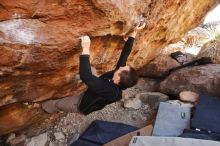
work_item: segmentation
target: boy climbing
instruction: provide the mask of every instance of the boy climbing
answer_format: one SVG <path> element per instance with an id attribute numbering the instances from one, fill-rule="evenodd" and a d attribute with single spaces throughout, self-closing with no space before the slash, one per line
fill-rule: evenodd
<path id="1" fill-rule="evenodd" d="M 126 66 L 126 62 L 129 55 L 132 49 L 133 43 L 136 36 L 137 32 L 145 27 L 145 23 L 140 26 L 136 26 L 130 35 L 128 39 L 125 44 L 118 61 L 115 69 L 109 72 L 105 73 L 99 77 L 92 74 L 90 62 L 90 44 L 91 42 L 89 37 L 85 36 L 81 37 L 82 54 L 80 56 L 80 78 L 88 87 L 86 91 L 79 96 L 65 97 L 61 99 L 53 100 L 46 101 L 42 103 L 42 109 L 49 113 L 53 113 L 58 111 L 73 112 L 78 112 L 86 115 L 92 112 L 103 109 L 107 105 L 117 101 L 122 98 L 122 90 L 131 87 L 137 83 L 138 76 L 135 70 L 131 66 Z"/>

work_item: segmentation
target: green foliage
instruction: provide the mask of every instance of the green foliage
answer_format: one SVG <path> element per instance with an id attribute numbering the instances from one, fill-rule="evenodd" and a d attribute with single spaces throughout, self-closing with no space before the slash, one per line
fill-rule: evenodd
<path id="1" fill-rule="evenodd" d="M 216 37 L 217 40 L 220 40 L 220 35 L 219 33 Z"/>
<path id="2" fill-rule="evenodd" d="M 208 31 L 209 39 L 209 41 L 217 39 L 220 39 L 220 22 L 216 21 L 218 22 L 213 22 L 206 24 L 205 23 L 202 27 Z"/>

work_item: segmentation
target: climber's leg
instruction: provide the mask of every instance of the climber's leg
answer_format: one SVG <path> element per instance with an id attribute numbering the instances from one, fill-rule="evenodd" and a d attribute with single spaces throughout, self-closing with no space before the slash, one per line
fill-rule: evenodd
<path id="1" fill-rule="evenodd" d="M 80 101 L 83 94 L 82 94 L 78 96 L 65 97 L 61 99 L 54 100 L 50 100 L 42 103 L 42 109 L 49 113 L 53 113 L 58 111 L 71 112 L 79 112 L 78 109 L 78 105 Z"/>

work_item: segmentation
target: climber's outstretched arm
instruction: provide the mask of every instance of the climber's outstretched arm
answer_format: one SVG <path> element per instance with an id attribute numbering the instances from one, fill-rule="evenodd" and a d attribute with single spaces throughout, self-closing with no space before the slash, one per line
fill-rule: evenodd
<path id="1" fill-rule="evenodd" d="M 143 29 L 144 28 L 146 24 L 145 23 L 140 26 L 139 25 L 135 27 L 133 31 L 131 32 L 133 33 L 130 33 L 129 37 L 125 44 L 120 56 L 115 69 L 116 70 L 120 68 L 118 67 L 125 66 L 129 55 L 131 52 L 133 46 L 134 38 L 135 38 L 138 31 Z"/>

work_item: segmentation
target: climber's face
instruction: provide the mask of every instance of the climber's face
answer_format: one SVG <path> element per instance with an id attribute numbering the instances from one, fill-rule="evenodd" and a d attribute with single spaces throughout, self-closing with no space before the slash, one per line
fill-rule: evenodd
<path id="1" fill-rule="evenodd" d="M 113 79 L 114 83 L 118 85 L 120 82 L 120 74 L 124 71 L 129 71 L 130 69 L 130 67 L 128 66 L 124 66 L 122 67 L 121 67 L 117 70 L 115 72 L 113 76 Z"/>

